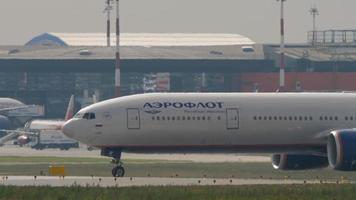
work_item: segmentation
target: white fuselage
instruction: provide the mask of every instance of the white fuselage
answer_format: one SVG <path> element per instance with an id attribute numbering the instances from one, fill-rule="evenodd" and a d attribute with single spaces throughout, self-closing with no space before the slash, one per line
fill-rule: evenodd
<path id="1" fill-rule="evenodd" d="M 182 151 L 191 149 L 214 150 L 226 150 L 253 149 L 257 150 L 272 149 L 298 149 L 302 151 L 310 147 L 321 147 L 326 145 L 326 139 L 331 130 L 354 128 L 356 123 L 356 94 L 346 93 L 154 93 L 122 97 L 98 103 L 83 109 L 71 120 L 65 124 L 64 131 L 67 135 L 89 145 L 103 148 L 108 147 L 122 148 L 124 150 L 133 151 L 143 149 L 165 149 Z M 82 116 L 87 113 L 96 115 L 90 119 Z"/>

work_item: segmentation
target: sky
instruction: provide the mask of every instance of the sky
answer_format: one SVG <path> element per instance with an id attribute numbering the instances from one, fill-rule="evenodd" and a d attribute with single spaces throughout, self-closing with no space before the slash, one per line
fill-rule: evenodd
<path id="1" fill-rule="evenodd" d="M 275 0 L 120 0 L 121 31 L 127 33 L 231 33 L 244 35 L 259 43 L 279 43 L 279 3 Z M 26 0 L 22 1 L 6 0 L 0 0 L 0 45 L 22 45 L 35 36 L 45 32 L 106 32 L 106 15 L 103 11 L 105 6 L 105 0 Z M 356 29 L 355 0 L 287 0 L 285 5 L 286 39 L 287 43 L 306 43 L 306 32 L 312 29 L 312 18 L 308 10 L 314 5 L 318 6 L 320 14 L 317 18 L 317 29 Z M 112 15 L 112 20 L 116 16 Z"/>

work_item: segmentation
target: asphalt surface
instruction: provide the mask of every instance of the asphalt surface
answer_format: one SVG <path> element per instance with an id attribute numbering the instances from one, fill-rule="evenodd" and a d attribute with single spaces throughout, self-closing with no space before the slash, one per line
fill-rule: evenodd
<path id="1" fill-rule="evenodd" d="M 186 161 L 204 163 L 239 162 L 245 162 L 243 163 L 252 162 L 270 162 L 270 157 L 268 156 L 255 155 L 237 154 L 141 154 L 123 153 L 122 159 L 138 159 L 157 160 L 180 161 Z M 98 158 L 102 157 L 99 150 L 88 151 L 85 147 L 74 149 L 67 150 L 51 149 L 37 150 L 27 147 L 22 147 L 11 145 L 6 145 L 1 147 L 0 148 L 0 156 L 12 156 L 35 157 L 77 157 L 94 158 Z"/>
<path id="2" fill-rule="evenodd" d="M 146 178 L 128 177 L 123 178 L 101 177 L 53 177 L 43 176 L 39 177 L 27 176 L 10 176 L 6 177 L 0 177 L 0 185 L 23 186 L 50 186 L 54 187 L 71 186 L 89 186 L 112 187 L 120 187 L 143 186 L 193 186 L 224 185 L 270 185 L 293 184 L 320 184 L 320 181 L 316 180 L 305 181 L 303 180 L 294 180 L 256 179 L 226 179 L 196 178 L 162 178 L 150 177 Z"/>

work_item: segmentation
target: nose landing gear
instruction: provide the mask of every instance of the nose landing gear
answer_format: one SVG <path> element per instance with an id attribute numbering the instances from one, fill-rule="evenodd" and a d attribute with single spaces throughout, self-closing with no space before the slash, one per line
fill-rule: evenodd
<path id="1" fill-rule="evenodd" d="M 124 164 L 120 161 L 121 159 L 121 149 L 113 148 L 106 148 L 101 150 L 101 155 L 104 156 L 111 157 L 113 158 L 111 163 L 115 165 L 114 166 L 112 169 L 112 173 L 113 177 L 124 177 L 125 171 L 124 167 L 122 165 Z"/>
<path id="2" fill-rule="evenodd" d="M 119 160 L 121 159 L 115 159 L 115 157 L 112 161 L 112 162 L 114 165 L 113 170 L 112 168 L 112 173 L 113 177 L 124 177 L 125 171 L 124 167 L 122 165 L 124 164 Z"/>

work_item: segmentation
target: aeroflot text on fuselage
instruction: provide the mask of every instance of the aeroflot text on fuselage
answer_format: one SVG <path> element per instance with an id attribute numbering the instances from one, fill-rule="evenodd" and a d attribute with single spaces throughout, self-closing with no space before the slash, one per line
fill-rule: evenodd
<path id="1" fill-rule="evenodd" d="M 178 109 L 182 108 L 187 109 L 191 109 L 208 108 L 210 109 L 219 108 L 219 109 L 223 108 L 224 103 L 222 102 L 180 102 L 156 102 L 148 103 L 149 102 L 145 103 L 143 107 L 144 109 L 148 108 L 152 109 L 153 108 L 157 109 L 164 108 L 174 108 Z"/>

